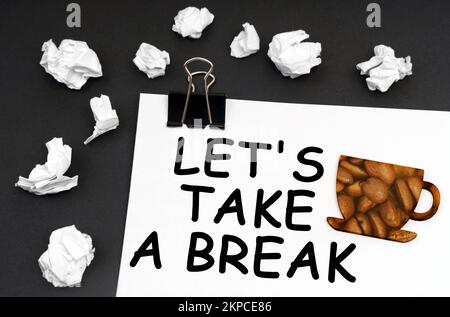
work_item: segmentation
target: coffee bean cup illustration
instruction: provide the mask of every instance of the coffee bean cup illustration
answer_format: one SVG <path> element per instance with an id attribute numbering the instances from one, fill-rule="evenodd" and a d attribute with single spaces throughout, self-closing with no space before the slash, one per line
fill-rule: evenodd
<path id="1" fill-rule="evenodd" d="M 401 229 L 409 219 L 421 221 L 429 219 L 437 212 L 440 202 L 440 194 L 438 188 L 430 182 L 424 181 L 424 170 L 420 169 L 341 155 L 339 161 L 336 185 L 337 200 L 343 219 L 330 217 L 327 218 L 328 223 L 336 230 L 401 242 L 409 242 L 418 235 L 414 232 Z M 425 212 L 419 212 L 415 211 L 422 189 L 429 191 L 432 195 L 433 201 L 431 208 Z"/>

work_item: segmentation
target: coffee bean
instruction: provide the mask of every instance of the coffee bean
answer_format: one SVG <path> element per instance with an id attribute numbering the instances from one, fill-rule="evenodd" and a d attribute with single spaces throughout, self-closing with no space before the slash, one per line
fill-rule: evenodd
<path id="1" fill-rule="evenodd" d="M 349 161 L 354 164 L 359 165 L 362 163 L 363 163 L 364 160 L 363 159 L 351 157 L 350 159 L 349 157 Z"/>
<path id="2" fill-rule="evenodd" d="M 359 198 L 357 206 L 357 210 L 362 213 L 364 213 L 375 206 L 375 205 L 370 199 L 365 196 L 363 196 Z"/>
<path id="3" fill-rule="evenodd" d="M 355 210 L 355 206 L 354 203 L 353 198 L 347 195 L 343 194 L 339 194 L 337 198 L 338 200 L 338 204 L 340 208 L 341 212 L 345 219 L 346 219 L 350 218 L 353 214 Z"/>
<path id="4" fill-rule="evenodd" d="M 376 210 L 372 210 L 367 213 L 372 225 L 372 234 L 377 237 L 382 238 L 386 238 L 388 234 L 388 230 L 387 227 L 379 215 Z"/>
<path id="5" fill-rule="evenodd" d="M 359 197 L 363 195 L 363 194 L 360 181 L 358 181 L 346 187 L 346 190 L 345 188 L 346 193 L 353 197 Z"/>
<path id="6" fill-rule="evenodd" d="M 394 170 L 398 178 L 399 177 L 404 177 L 413 176 L 415 173 L 415 169 L 410 167 L 401 166 L 397 165 L 394 165 Z"/>
<path id="7" fill-rule="evenodd" d="M 353 217 L 347 220 L 342 228 L 344 230 L 348 232 L 350 232 L 358 234 L 363 234 L 363 232 L 357 220 Z"/>
<path id="8" fill-rule="evenodd" d="M 407 185 L 416 201 L 418 201 L 423 187 L 423 183 L 422 179 L 416 176 L 411 176 L 406 179 Z"/>
<path id="9" fill-rule="evenodd" d="M 352 184 L 353 182 L 353 178 L 349 171 L 344 168 L 340 167 L 338 167 L 337 174 L 337 180 L 345 184 Z"/>
<path id="10" fill-rule="evenodd" d="M 336 191 L 337 193 L 341 192 L 344 188 L 344 184 L 340 183 L 342 182 L 337 182 L 336 185 Z"/>
<path id="11" fill-rule="evenodd" d="M 389 234 L 388 239 L 395 241 L 402 242 L 408 242 L 416 238 L 417 234 L 414 232 L 412 232 L 404 230 L 397 230 L 393 231 Z"/>
<path id="12" fill-rule="evenodd" d="M 372 235 L 372 226 L 369 219 L 365 214 L 357 213 L 355 215 L 356 220 L 357 219 L 360 226 L 364 234 L 368 235 Z"/>
<path id="13" fill-rule="evenodd" d="M 394 168 L 389 164 L 378 162 L 366 160 L 364 163 L 367 173 L 371 176 L 376 177 L 380 179 L 388 185 L 391 185 L 394 181 L 396 176 Z"/>
<path id="14" fill-rule="evenodd" d="M 388 193 L 389 188 L 384 182 L 379 179 L 375 177 L 371 177 L 364 181 L 361 185 L 364 194 L 373 202 L 376 204 L 382 203 L 383 202 L 387 199 L 389 192 Z"/>
<path id="15" fill-rule="evenodd" d="M 395 183 L 395 186 L 396 192 L 400 202 L 401 202 L 402 206 L 406 212 L 411 212 L 414 207 L 414 202 L 413 197 L 405 180 L 403 179 L 397 179 Z"/>
<path id="16" fill-rule="evenodd" d="M 347 161 L 341 161 L 340 164 L 342 167 L 349 171 L 349 172 L 353 177 L 358 179 L 361 178 L 366 178 L 368 175 L 362 168 Z"/>
<path id="17" fill-rule="evenodd" d="M 403 219 L 402 215 L 402 211 L 397 208 L 393 199 L 389 197 L 389 199 L 380 205 L 380 215 L 384 222 L 389 226 L 393 228 L 401 228 Z"/>

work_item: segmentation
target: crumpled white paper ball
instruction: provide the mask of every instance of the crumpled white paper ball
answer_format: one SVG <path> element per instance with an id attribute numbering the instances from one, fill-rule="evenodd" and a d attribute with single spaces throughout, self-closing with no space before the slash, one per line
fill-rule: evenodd
<path id="1" fill-rule="evenodd" d="M 141 43 L 140 47 L 136 53 L 136 56 L 133 60 L 134 64 L 151 79 L 161 76 L 165 75 L 166 66 L 170 64 L 170 57 L 168 52 L 160 50 L 156 47 L 147 43 Z"/>
<path id="2" fill-rule="evenodd" d="M 117 128 L 119 124 L 119 119 L 116 112 L 112 107 L 109 97 L 106 95 L 102 95 L 99 97 L 95 97 L 90 100 L 90 106 L 96 123 L 92 135 L 85 140 L 83 144 L 87 144 L 99 136 L 109 131 Z"/>
<path id="3" fill-rule="evenodd" d="M 195 7 L 187 7 L 186 9 L 180 10 L 174 19 L 174 25 L 172 26 L 172 30 L 177 33 L 178 33 L 184 37 L 189 37 L 195 39 L 200 38 L 204 29 L 213 22 L 214 16 L 206 7 L 199 9 Z"/>
<path id="4" fill-rule="evenodd" d="M 59 82 L 66 84 L 70 89 L 80 89 L 87 81 L 91 77 L 102 77 L 102 68 L 99 60 L 95 52 L 89 48 L 86 42 L 72 40 L 66 39 L 61 42 L 58 49 L 51 39 L 41 45 L 43 53 L 40 63 L 41 66 Z"/>
<path id="5" fill-rule="evenodd" d="M 49 239 L 48 249 L 44 252 L 38 260 L 39 266 L 45 279 L 56 287 L 80 287 L 83 275 L 86 269 L 90 264 L 94 257 L 94 250 L 91 237 L 78 231 L 76 227 L 73 225 L 58 229 L 52 232 Z"/>
<path id="6" fill-rule="evenodd" d="M 311 69 L 321 63 L 321 58 L 319 57 L 321 53 L 321 43 L 301 42 L 310 37 L 304 30 L 298 30 L 296 31 L 286 32 L 275 35 L 269 45 L 269 49 L 267 54 L 272 61 L 281 73 L 286 77 L 295 78 L 301 75 L 310 73 Z"/>
<path id="7" fill-rule="evenodd" d="M 391 87 L 393 83 L 402 79 L 409 75 L 412 75 L 412 68 L 411 57 L 399 58 L 395 57 L 395 52 L 391 47 L 383 45 L 378 45 L 374 47 L 374 56 L 368 61 L 357 64 L 356 67 L 360 72 L 361 75 L 368 75 L 366 82 L 369 89 L 373 91 L 377 89 L 382 92 L 386 92 Z"/>
<path id="8" fill-rule="evenodd" d="M 237 58 L 241 58 L 246 57 L 259 51 L 260 47 L 260 40 L 258 35 L 254 26 L 247 22 L 242 25 L 243 29 L 233 40 L 230 46 L 231 52 L 231 56 Z"/>
<path id="9" fill-rule="evenodd" d="M 70 177 L 63 175 L 70 168 L 72 151 L 71 147 L 63 144 L 63 138 L 54 138 L 45 144 L 48 150 L 47 161 L 44 165 L 37 164 L 32 170 L 27 178 L 20 176 L 15 186 L 37 195 L 53 194 L 69 190 L 78 185 L 78 176 Z"/>

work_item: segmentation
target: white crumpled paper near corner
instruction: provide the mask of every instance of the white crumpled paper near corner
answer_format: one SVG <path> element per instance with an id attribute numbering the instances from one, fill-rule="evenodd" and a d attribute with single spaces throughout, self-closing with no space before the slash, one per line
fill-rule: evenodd
<path id="1" fill-rule="evenodd" d="M 156 47 L 147 43 L 141 43 L 140 47 L 136 53 L 136 56 L 133 60 L 134 64 L 151 79 L 161 76 L 165 75 L 166 66 L 170 64 L 170 57 L 169 53 L 163 50 L 161 51 Z"/>
<path id="2" fill-rule="evenodd" d="M 247 22 L 242 25 L 243 29 L 233 40 L 230 46 L 231 56 L 237 58 L 241 58 L 246 57 L 259 51 L 260 47 L 260 40 L 258 35 L 254 26 Z"/>
<path id="3" fill-rule="evenodd" d="M 94 250 L 91 237 L 78 231 L 76 227 L 73 225 L 58 229 L 52 232 L 49 239 L 48 249 L 44 252 L 38 260 L 39 266 L 45 279 L 56 287 L 80 287 L 83 275 L 85 270 L 90 264 L 94 257 Z"/>
<path id="4" fill-rule="evenodd" d="M 311 69 L 321 63 L 321 58 L 319 57 L 321 53 L 321 43 L 315 42 L 302 42 L 310 37 L 303 29 L 294 31 L 276 34 L 272 39 L 269 45 L 269 49 L 267 54 L 278 69 L 285 77 L 296 78 L 301 75 L 310 73 Z"/>
<path id="5" fill-rule="evenodd" d="M 189 37 L 195 39 L 200 38 L 204 29 L 213 22 L 214 16 L 206 7 L 199 9 L 195 7 L 188 7 L 179 11 L 174 18 L 174 25 L 172 26 L 172 30 L 177 33 L 178 33 L 184 37 Z"/>
<path id="6" fill-rule="evenodd" d="M 119 119 L 116 112 L 112 107 L 109 97 L 105 95 L 101 95 L 100 97 L 95 97 L 90 100 L 90 105 L 96 124 L 93 131 L 92 135 L 85 140 L 83 144 L 87 144 L 99 136 L 109 131 L 117 128 L 119 124 Z"/>
<path id="7" fill-rule="evenodd" d="M 369 89 L 373 91 L 377 89 L 382 92 L 386 92 L 391 87 L 393 83 L 398 81 L 412 74 L 412 68 L 411 57 L 399 58 L 395 57 L 395 52 L 391 47 L 384 45 L 378 45 L 374 47 L 374 56 L 368 61 L 357 64 L 356 67 L 360 72 L 361 75 L 368 75 L 366 82 Z"/>
<path id="8" fill-rule="evenodd" d="M 32 170 L 27 178 L 20 176 L 15 186 L 23 189 L 37 195 L 53 194 L 69 190 L 78 185 L 78 176 L 68 177 L 63 175 L 68 169 L 70 167 L 72 150 L 70 146 L 63 144 L 62 138 L 54 138 L 45 144 L 48 150 L 47 161 L 44 165 L 37 164 Z"/>
<path id="9" fill-rule="evenodd" d="M 102 68 L 99 60 L 95 52 L 89 48 L 86 42 L 67 39 L 61 41 L 58 49 L 51 39 L 41 45 L 43 53 L 40 63 L 41 66 L 59 82 L 66 84 L 70 89 L 80 89 L 87 81 L 91 77 L 102 77 Z"/>

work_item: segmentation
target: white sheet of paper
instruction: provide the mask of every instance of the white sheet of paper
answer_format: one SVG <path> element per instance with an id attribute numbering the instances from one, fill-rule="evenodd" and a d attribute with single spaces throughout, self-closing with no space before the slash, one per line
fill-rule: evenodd
<path id="1" fill-rule="evenodd" d="M 126 226 L 117 295 L 124 296 L 450 296 L 450 253 L 447 246 L 450 241 L 450 206 L 447 200 L 450 192 L 450 148 L 447 141 L 450 134 L 450 113 L 446 112 L 278 103 L 227 99 L 226 130 L 174 128 L 167 128 L 167 95 L 141 94 Z M 419 236 L 407 244 L 335 231 L 326 222 L 326 216 L 341 216 L 337 205 L 335 187 L 338 159 L 341 154 L 421 168 L 425 169 L 425 179 L 435 184 L 441 192 L 441 205 L 436 215 L 427 221 L 419 222 L 410 220 L 403 229 L 415 231 Z M 186 266 L 191 232 L 206 232 L 214 241 L 213 255 L 215 262 L 211 268 L 202 272 L 188 272 Z M 249 271 L 245 276 L 231 265 L 227 265 L 225 274 L 219 273 L 219 256 L 223 234 L 235 235 L 247 243 L 249 252 L 242 262 Z M 313 212 L 294 215 L 294 223 L 311 224 L 312 230 L 307 232 L 288 230 L 284 223 L 287 191 L 291 189 L 308 189 L 315 192 L 315 198 L 300 198 L 296 204 L 312 206 Z M 281 276 L 275 280 L 256 277 L 253 270 L 256 236 L 274 235 L 284 238 L 282 246 L 272 243 L 264 246 L 264 252 L 279 252 L 282 258 L 276 260 L 263 260 L 261 268 L 266 271 L 277 271 Z M 214 152 L 232 154 L 229 161 L 213 161 L 212 169 L 230 172 L 229 178 L 212 178 L 205 175 L 203 168 L 207 138 L 226 137 L 234 140 L 234 145 L 220 145 L 215 147 Z M 282 228 L 274 228 L 263 219 L 261 228 L 257 229 L 253 226 L 256 194 L 259 188 L 264 189 L 267 198 L 278 189 L 284 192 L 268 211 L 282 224 Z M 311 175 L 315 169 L 297 162 L 297 152 L 309 145 L 323 148 L 323 154 L 310 154 L 306 157 L 319 161 L 326 171 L 321 179 L 312 183 L 302 183 L 291 177 L 294 170 Z M 353 242 L 357 248 L 341 263 L 357 280 L 353 283 L 347 281 L 337 271 L 335 283 L 328 281 L 328 264 L 331 244 L 334 240 L 337 244 L 337 254 Z M 313 241 L 320 279 L 314 280 L 308 267 L 299 268 L 291 279 L 286 276 L 290 264 L 308 241 Z M 226 214 L 218 225 L 212 221 L 218 209 L 236 187 L 241 189 L 246 224 L 241 227 L 234 214 Z M 142 258 L 134 268 L 129 265 L 134 253 L 153 230 L 158 233 L 162 269 L 155 269 L 152 256 Z M 215 188 L 214 194 L 201 194 L 199 220 L 195 222 L 191 221 L 192 193 L 180 190 L 180 184 L 211 186 Z M 239 141 L 258 141 L 272 144 L 272 150 L 258 150 L 257 177 L 249 177 L 250 150 L 238 147 Z M 200 167 L 200 174 L 180 176 L 174 174 L 178 137 L 185 137 L 183 167 Z M 430 195 L 422 194 L 417 210 L 427 210 L 431 200 Z M 276 151 L 278 140 L 284 140 L 284 152 L 280 154 Z M 232 246 L 230 253 L 238 251 Z M 196 259 L 196 265 L 204 260 Z"/>

